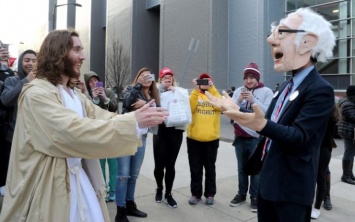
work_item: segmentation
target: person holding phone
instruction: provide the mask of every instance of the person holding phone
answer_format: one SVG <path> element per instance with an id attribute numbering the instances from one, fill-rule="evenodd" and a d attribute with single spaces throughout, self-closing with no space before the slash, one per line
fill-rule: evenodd
<path id="1" fill-rule="evenodd" d="M 260 135 L 254 130 L 247 128 L 235 122 L 233 123 L 235 138 L 233 144 L 235 151 L 238 164 L 238 191 L 234 199 L 230 201 L 230 206 L 235 207 L 245 202 L 247 193 L 249 188 L 250 200 L 250 209 L 253 213 L 257 211 L 257 193 L 259 185 L 259 174 L 257 175 L 250 176 L 250 184 L 249 181 L 249 176 L 244 171 L 245 165 L 247 160 L 256 147 Z M 232 97 L 238 105 L 248 111 L 252 112 L 252 106 L 254 103 L 259 105 L 265 113 L 273 97 L 273 92 L 260 81 L 260 72 L 257 64 L 252 62 L 246 66 L 243 72 L 244 85 L 236 89 Z"/>
<path id="2" fill-rule="evenodd" d="M 99 76 L 94 72 L 90 71 L 84 74 L 84 80 L 89 94 L 92 99 L 93 103 L 111 112 L 116 112 L 118 107 L 118 105 L 114 92 L 109 88 L 104 89 L 103 82 L 100 82 Z"/>
<path id="3" fill-rule="evenodd" d="M 86 87 L 88 90 L 89 97 L 95 105 L 97 105 L 103 109 L 107 110 L 111 112 L 117 112 L 118 104 L 114 92 L 110 88 L 104 89 L 102 81 L 101 83 L 99 77 L 94 71 L 90 71 L 84 74 L 84 79 Z M 106 202 L 115 202 L 116 175 L 117 176 L 117 158 L 103 158 L 105 159 L 100 159 L 100 163 L 104 178 L 107 190 L 106 198 Z M 108 164 L 109 176 L 109 181 L 107 184 L 106 171 L 106 163 Z M 80 85 L 80 80 L 74 81 Z"/>
<path id="4" fill-rule="evenodd" d="M 157 133 L 157 127 L 153 127 L 149 128 L 141 129 L 142 136 L 140 145 L 137 146 L 137 151 L 134 155 L 121 157 L 117 158 L 118 166 L 118 173 L 116 183 L 116 203 L 117 207 L 116 222 L 128 222 L 127 215 L 137 217 L 143 218 L 147 217 L 147 213 L 140 211 L 137 207 L 135 200 L 135 194 L 136 184 L 145 155 L 146 141 L 148 132 L 155 134 Z M 144 67 L 139 70 L 132 84 L 127 87 L 122 104 L 123 112 L 121 113 L 127 113 L 132 112 L 140 108 L 153 99 L 155 100 L 154 106 L 160 107 L 159 91 L 153 77 L 154 77 L 149 68 Z"/>
<path id="5" fill-rule="evenodd" d="M 211 105 L 207 103 L 206 91 L 217 97 L 221 97 L 216 87 L 214 86 L 212 78 L 206 73 L 202 73 L 198 79 L 193 79 L 194 89 L 190 95 L 190 103 L 192 116 L 192 120 L 187 129 L 187 149 L 190 169 L 191 181 L 190 186 L 191 196 L 188 203 L 192 205 L 198 204 L 201 200 L 201 196 L 205 195 L 205 205 L 214 205 L 214 197 L 217 191 L 216 184 L 216 170 L 215 165 L 219 145 L 220 131 L 220 116 L 221 112 L 219 108 Z M 202 184 L 203 180 L 203 167 L 205 170 L 205 180 L 204 193 Z"/>

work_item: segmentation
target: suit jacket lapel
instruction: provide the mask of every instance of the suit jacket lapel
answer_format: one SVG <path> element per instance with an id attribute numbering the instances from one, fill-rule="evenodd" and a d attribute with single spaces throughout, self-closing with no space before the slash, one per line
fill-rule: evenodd
<path id="1" fill-rule="evenodd" d="M 319 75 L 315 68 L 310 71 L 310 72 L 297 88 L 295 90 L 291 95 L 297 91 L 298 91 L 299 95 L 301 95 L 306 88 L 312 83 L 316 80 L 317 76 Z M 284 114 L 288 109 L 292 103 L 299 98 L 299 96 L 293 100 L 292 101 L 288 100 L 283 110 L 278 119 L 280 120 Z"/>
<path id="2" fill-rule="evenodd" d="M 274 93 L 274 96 L 277 92 L 277 94 L 273 99 L 270 104 L 266 113 L 265 116 L 267 119 L 271 119 L 271 116 L 272 114 L 278 99 L 283 92 L 287 85 L 288 81 L 284 81 L 286 82 L 283 82 L 281 86 L 280 85 L 279 90 Z"/>

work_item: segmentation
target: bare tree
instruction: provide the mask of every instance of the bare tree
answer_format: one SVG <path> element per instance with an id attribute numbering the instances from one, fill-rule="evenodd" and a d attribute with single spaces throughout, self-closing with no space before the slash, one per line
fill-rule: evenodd
<path id="1" fill-rule="evenodd" d="M 116 90 L 117 95 L 119 100 L 123 90 L 129 83 L 130 78 L 131 74 L 130 57 L 128 53 L 124 53 L 123 46 L 118 39 L 113 39 L 108 47 L 107 60 L 107 67 L 106 84 L 110 87 Z"/>

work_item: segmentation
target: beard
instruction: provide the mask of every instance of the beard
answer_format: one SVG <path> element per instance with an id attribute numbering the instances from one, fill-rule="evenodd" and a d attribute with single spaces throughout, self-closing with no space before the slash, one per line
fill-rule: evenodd
<path id="1" fill-rule="evenodd" d="M 71 79 L 72 78 L 76 79 L 80 77 L 80 72 L 78 72 L 73 68 L 75 64 L 75 62 L 74 61 L 67 58 L 64 61 L 64 74 L 68 76 Z"/>

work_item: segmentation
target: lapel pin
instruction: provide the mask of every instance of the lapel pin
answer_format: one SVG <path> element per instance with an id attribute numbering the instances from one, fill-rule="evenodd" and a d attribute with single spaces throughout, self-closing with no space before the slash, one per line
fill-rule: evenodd
<path id="1" fill-rule="evenodd" d="M 273 96 L 273 98 L 277 97 L 279 93 L 279 91 L 276 91 Z"/>
<path id="2" fill-rule="evenodd" d="M 298 97 L 299 93 L 299 91 L 297 90 L 293 92 L 290 96 L 290 101 L 292 101 Z"/>

